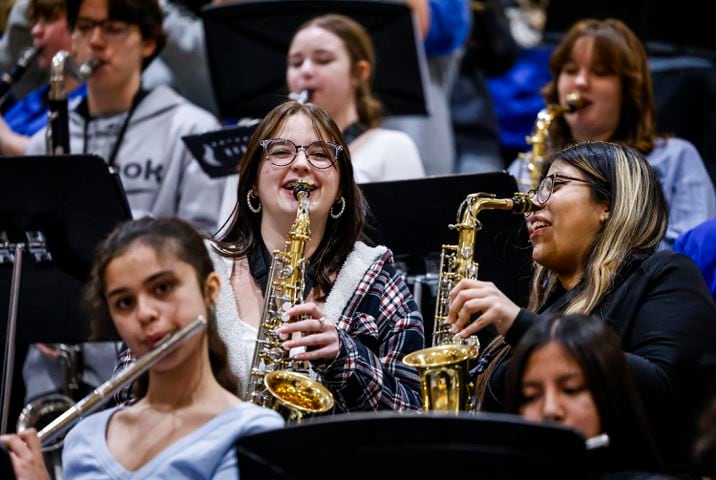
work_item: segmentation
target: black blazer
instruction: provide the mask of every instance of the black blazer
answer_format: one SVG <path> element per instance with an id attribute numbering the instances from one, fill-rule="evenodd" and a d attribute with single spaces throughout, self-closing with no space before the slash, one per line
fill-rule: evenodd
<path id="1" fill-rule="evenodd" d="M 592 313 L 610 325 L 620 337 L 658 447 L 667 465 L 678 470 L 688 463 L 688 456 L 696 430 L 697 419 L 712 394 L 716 394 L 716 372 L 707 369 L 706 358 L 716 356 L 716 306 L 700 271 L 690 257 L 670 251 L 660 251 L 652 255 L 634 255 L 617 276 L 614 287 Z M 552 301 L 540 314 L 522 309 L 505 338 L 506 342 L 513 346 L 517 344 L 525 332 L 542 314 L 562 310 L 566 293 Z M 488 410 L 501 409 L 506 364 L 495 370 L 485 402 Z"/>

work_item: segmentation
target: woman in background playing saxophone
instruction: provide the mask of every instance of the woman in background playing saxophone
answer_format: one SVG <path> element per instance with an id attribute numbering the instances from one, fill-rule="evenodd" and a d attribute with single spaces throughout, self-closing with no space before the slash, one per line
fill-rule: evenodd
<path id="1" fill-rule="evenodd" d="M 562 115 L 554 120 L 548 136 L 548 149 L 558 149 L 572 143 L 593 140 L 613 141 L 626 144 L 642 153 L 657 172 L 669 209 L 668 228 L 660 247 L 670 249 L 678 235 L 716 215 L 716 195 L 700 154 L 692 144 L 684 139 L 657 134 L 654 94 L 646 50 L 637 36 L 622 21 L 615 19 L 585 19 L 577 22 L 570 28 L 552 54 L 548 65 L 553 78 L 542 90 L 546 103 L 567 106 L 567 95 L 577 93 L 584 104 L 576 111 Z M 510 167 L 510 173 L 519 178 L 519 158 Z"/>
<path id="2" fill-rule="evenodd" d="M 225 345 L 217 334 L 214 305 L 220 289 L 220 281 L 212 266 L 201 235 L 186 222 L 173 218 L 153 219 L 145 218 L 120 225 L 98 248 L 87 289 L 87 301 L 92 313 L 94 334 L 102 335 L 114 329 L 139 357 L 152 350 L 163 338 L 187 325 L 200 315 L 208 319 L 208 330 L 187 340 L 157 363 L 134 384 L 136 404 L 101 411 L 89 416 L 73 427 L 65 439 L 63 450 L 63 476 L 68 479 L 135 478 L 238 479 L 238 468 L 234 445 L 237 437 L 283 426 L 284 422 L 276 412 L 240 400 L 236 395 L 236 379 L 229 370 Z M 17 475 L 36 475 L 22 478 L 42 478 L 40 443 L 33 431 L 2 439 L 17 456 Z M 37 467 L 34 472 L 22 472 L 30 465 Z M 186 448 L 199 444 L 202 448 Z"/>

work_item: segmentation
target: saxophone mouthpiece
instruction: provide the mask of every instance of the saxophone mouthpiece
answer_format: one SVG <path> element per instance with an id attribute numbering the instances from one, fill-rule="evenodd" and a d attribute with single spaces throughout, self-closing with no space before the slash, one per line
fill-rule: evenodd
<path id="1" fill-rule="evenodd" d="M 584 105 L 583 99 L 575 92 L 571 92 L 573 93 L 568 94 L 566 98 L 567 105 L 565 111 L 568 113 L 573 113 Z"/>
<path id="2" fill-rule="evenodd" d="M 97 67 L 99 66 L 99 61 L 95 58 L 91 58 L 80 65 L 78 71 L 81 78 L 85 80 L 89 78 Z"/>
<path id="3" fill-rule="evenodd" d="M 298 200 L 299 193 L 304 192 L 308 195 L 314 188 L 313 184 L 310 180 L 306 179 L 299 179 L 292 187 L 294 197 Z"/>
<path id="4" fill-rule="evenodd" d="M 511 209 L 513 213 L 525 213 L 539 211 L 542 207 L 531 200 L 531 194 L 518 192 L 519 193 L 515 193 L 512 199 L 513 204 Z"/>

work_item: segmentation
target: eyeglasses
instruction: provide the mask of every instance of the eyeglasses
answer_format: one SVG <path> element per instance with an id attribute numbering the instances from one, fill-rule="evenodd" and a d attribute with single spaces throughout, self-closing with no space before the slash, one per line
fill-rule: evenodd
<path id="1" fill-rule="evenodd" d="M 568 176 L 559 174 L 545 176 L 539 184 L 536 190 L 531 191 L 530 193 L 535 202 L 541 206 L 545 205 L 551 196 L 555 185 L 562 185 L 571 181 L 583 183 L 591 185 L 591 182 L 583 179 Z"/>
<path id="2" fill-rule="evenodd" d="M 126 22 L 117 20 L 106 19 L 99 21 L 84 17 L 81 17 L 76 20 L 75 29 L 81 36 L 86 37 L 90 35 L 94 31 L 96 27 L 99 27 L 102 34 L 106 39 L 111 41 L 123 39 L 128 33 L 131 27 L 131 25 Z"/>
<path id="3" fill-rule="evenodd" d="M 259 143 L 263 148 L 266 158 L 274 165 L 280 167 L 287 166 L 293 162 L 297 156 L 299 150 L 303 150 L 311 166 L 318 169 L 325 169 L 330 167 L 334 164 L 343 148 L 341 145 L 331 143 L 322 141 L 316 141 L 307 146 L 297 145 L 288 139 L 264 139 Z"/>

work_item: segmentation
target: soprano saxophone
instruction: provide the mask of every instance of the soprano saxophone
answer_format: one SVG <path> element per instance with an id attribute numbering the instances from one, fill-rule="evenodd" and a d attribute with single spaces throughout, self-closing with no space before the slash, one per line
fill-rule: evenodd
<path id="1" fill-rule="evenodd" d="M 418 369 L 420 374 L 424 410 L 453 412 L 474 410 L 471 392 L 472 388 L 469 381 L 469 361 L 478 356 L 480 346 L 476 335 L 464 340 L 453 333 L 447 319 L 450 301 L 450 292 L 461 279 L 477 279 L 478 271 L 478 264 L 475 260 L 474 246 L 477 232 L 481 227 L 478 216 L 482 210 L 505 210 L 515 213 L 523 213 L 539 209 L 525 193 L 515 193 L 511 199 L 496 198 L 494 194 L 476 193 L 468 195 L 458 208 L 456 224 L 448 226 L 453 230 L 458 230 L 458 244 L 442 245 L 432 340 L 432 346 L 409 354 L 404 359 L 405 363 Z"/>
<path id="2" fill-rule="evenodd" d="M 276 410 L 289 422 L 300 422 L 304 416 L 325 412 L 334 406 L 333 396 L 327 388 L 311 378 L 309 363 L 293 360 L 282 346 L 284 340 L 274 331 L 285 323 L 296 320 L 286 316 L 286 311 L 302 301 L 305 284 L 305 274 L 308 261 L 304 258 L 306 242 L 310 239 L 309 196 L 313 185 L 301 179 L 293 186 L 293 194 L 298 202 L 297 214 L 288 234 L 283 252 L 275 249 L 270 270 L 262 317 L 258 330 L 257 341 L 254 352 L 248 390 L 248 399 L 253 403 Z"/>
<path id="3" fill-rule="evenodd" d="M 526 141 L 531 147 L 530 153 L 521 153 L 519 156 L 519 172 L 517 177 L 518 187 L 521 192 L 528 192 L 537 188 L 540 178 L 542 167 L 547 149 L 547 144 L 549 137 L 549 130 L 555 118 L 566 113 L 572 113 L 583 106 L 583 101 L 577 93 L 569 93 L 566 98 L 566 106 L 555 104 L 551 104 L 539 111 L 532 131 L 530 135 L 526 137 Z"/>
<path id="4" fill-rule="evenodd" d="M 68 51 L 62 50 L 54 55 L 51 62 L 48 98 L 48 126 L 46 132 L 46 152 L 51 155 L 58 155 L 70 153 L 69 119 L 65 78 L 68 73 L 80 81 L 84 81 L 88 79 L 98 65 L 98 61 L 92 58 L 77 67 Z"/>

